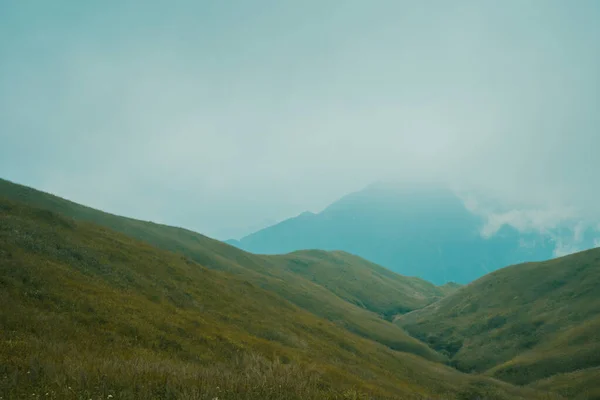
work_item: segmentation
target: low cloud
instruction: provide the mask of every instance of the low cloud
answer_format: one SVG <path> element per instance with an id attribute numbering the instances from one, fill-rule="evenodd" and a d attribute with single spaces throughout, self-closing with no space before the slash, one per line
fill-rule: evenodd
<path id="1" fill-rule="evenodd" d="M 599 149 L 600 145 L 600 2 L 587 2 L 577 7 L 557 1 L 452 2 L 431 6 L 401 2 L 322 2 L 310 0 L 263 7 L 217 2 L 205 9 L 204 2 L 184 2 L 176 10 L 167 2 L 153 2 L 142 15 L 132 1 L 107 4 L 77 3 L 78 23 L 66 22 L 48 6 L 31 8 L 17 1 L 0 14 L 0 42 L 0 167 L 3 177 L 51 191 L 76 201 L 113 212 L 180 225 L 223 239 L 242 236 L 265 221 L 280 220 L 308 210 L 319 211 L 338 198 L 378 180 L 429 180 L 457 188 L 477 200 L 478 212 L 485 217 L 484 236 L 494 235 L 504 224 L 525 231 L 550 231 L 566 221 L 600 221 Z"/>
<path id="2" fill-rule="evenodd" d="M 553 255 L 559 257 L 581 251 L 587 248 L 600 246 L 600 229 L 600 224 L 593 220 L 577 213 L 576 209 L 567 207 L 547 209 L 534 207 L 503 210 L 507 207 L 494 203 L 487 203 L 477 200 L 473 195 L 467 196 L 463 195 L 463 201 L 467 209 L 482 218 L 483 222 L 480 232 L 481 236 L 488 239 L 493 237 L 505 226 L 513 228 L 524 234 L 536 234 L 532 237 L 528 236 L 520 239 L 519 246 L 526 248 L 530 248 L 540 245 L 545 239 L 554 244 Z"/>
<path id="3" fill-rule="evenodd" d="M 571 222 L 574 216 L 573 213 L 567 210 L 534 210 L 512 210 L 507 212 L 495 214 L 490 214 L 486 216 L 486 222 L 481 231 L 482 237 L 490 237 L 496 234 L 504 225 L 510 226 L 521 232 L 532 232 L 547 233 L 560 226 L 568 222 Z M 578 227 L 574 232 L 575 236 L 579 236 L 580 232 Z"/>

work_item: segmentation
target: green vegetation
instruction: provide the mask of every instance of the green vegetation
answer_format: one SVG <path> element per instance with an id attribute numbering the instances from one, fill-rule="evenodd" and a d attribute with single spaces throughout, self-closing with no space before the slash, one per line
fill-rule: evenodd
<path id="1" fill-rule="evenodd" d="M 451 363 L 462 371 L 482 372 L 508 382 L 523 385 L 556 375 L 581 370 L 589 371 L 584 376 L 595 375 L 595 379 L 573 380 L 571 390 L 598 392 L 600 388 L 600 373 L 592 368 L 600 366 L 600 297 L 597 292 L 600 285 L 600 249 L 595 249 L 540 263 L 529 263 L 508 267 L 490 274 L 432 305 L 396 318 L 395 322 L 406 329 L 410 333 L 451 358 Z M 562 381 L 557 378 L 543 387 L 552 388 L 555 381 L 558 387 Z M 579 381 L 583 386 L 578 388 Z"/>
<path id="2" fill-rule="evenodd" d="M 78 220 L 93 222 L 166 250 L 177 252 L 206 267 L 231 273 L 242 277 L 252 284 L 275 293 L 308 311 L 335 323 L 339 326 L 359 335 L 379 342 L 393 349 L 410 352 L 432 360 L 443 362 L 444 358 L 391 323 L 384 320 L 378 315 L 358 305 L 348 297 L 339 294 L 343 289 L 365 302 L 368 297 L 374 298 L 372 310 L 379 312 L 380 309 L 393 311 L 410 310 L 433 301 L 434 296 L 440 296 L 442 292 L 436 290 L 435 286 L 421 280 L 403 277 L 387 271 L 388 290 L 383 293 L 391 297 L 385 300 L 378 292 L 377 280 L 369 286 L 370 292 L 356 293 L 356 287 L 344 289 L 337 283 L 339 290 L 330 291 L 333 285 L 325 283 L 324 278 L 315 283 L 311 278 L 292 268 L 294 261 L 301 259 L 301 253 L 280 257 L 254 255 L 188 230 L 116 216 L 87 207 L 29 188 L 0 179 L 0 193 L 10 199 L 63 214 Z M 352 268 L 351 272 L 362 279 L 375 271 L 382 276 L 384 269 L 359 258 L 347 255 L 346 259 L 359 263 L 360 268 Z M 332 264 L 320 263 L 318 267 L 332 271 L 338 266 L 338 257 L 331 256 Z M 349 275 L 347 284 L 352 285 L 355 280 Z M 408 287 L 410 292 L 401 293 Z M 361 268 L 366 268 L 361 273 L 357 270 Z M 390 286 L 397 285 L 397 290 Z"/>
<path id="3" fill-rule="evenodd" d="M 264 399 L 455 398 L 470 399 L 480 395 L 492 399 L 547 399 L 546 395 L 533 389 L 521 389 L 484 377 L 470 376 L 411 354 L 399 352 L 350 332 L 298 307 L 277 294 L 259 287 L 243 276 L 241 265 L 237 275 L 209 269 L 185 256 L 163 250 L 103 227 L 67 218 L 50 211 L 0 199 L 0 360 L 0 396 L 4 399 L 33 398 L 71 399 L 212 399 Z"/>
<path id="4" fill-rule="evenodd" d="M 278 256 L 269 256 L 268 259 L 273 260 L 282 265 L 289 271 L 297 274 L 324 287 L 343 299 L 358 306 L 380 314 L 390 320 L 394 315 L 404 313 L 421 308 L 443 297 L 453 290 L 453 285 L 438 287 L 422 279 L 403 276 L 354 255 L 341 251 L 330 252 L 319 250 L 306 250 Z"/>
<path id="5" fill-rule="evenodd" d="M 453 282 L 449 282 L 445 284 L 438 287 L 441 291 L 443 296 L 441 297 L 444 297 L 448 295 L 453 293 L 462 287 L 463 285 Z"/>
<path id="6" fill-rule="evenodd" d="M 600 399 L 600 389 L 598 386 L 598 381 L 600 378 L 600 367 L 579 370 L 575 372 L 555 375 L 549 378 L 536 382 L 530 386 L 562 394 L 567 398 L 573 400 L 585 400 Z"/>
<path id="7" fill-rule="evenodd" d="M 593 399 L 600 392 L 600 299 L 595 292 L 600 282 L 600 249 L 546 262 L 523 264 L 499 270 L 465 287 L 451 283 L 439 287 L 420 279 L 402 276 L 347 252 L 311 250 L 279 255 L 254 255 L 188 230 L 112 215 L 0 179 L 0 331 L 0 398 L 92 398 L 223 399 L 349 399 L 368 398 L 447 399 L 542 399 L 559 398 Z M 460 373 L 445 363 L 470 374 Z"/>

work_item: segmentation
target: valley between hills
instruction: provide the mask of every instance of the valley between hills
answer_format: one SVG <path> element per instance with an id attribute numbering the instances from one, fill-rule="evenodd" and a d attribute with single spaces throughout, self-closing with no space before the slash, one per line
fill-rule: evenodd
<path id="1" fill-rule="evenodd" d="M 92 399 L 401 399 L 430 400 L 455 399 L 565 399 L 590 400 L 600 398 L 600 248 L 551 260 L 504 267 L 465 285 L 436 285 L 422 279 L 404 276 L 344 251 L 302 250 L 280 255 L 257 255 L 185 229 L 113 215 L 11 182 L 0 179 L 0 399 Z"/>

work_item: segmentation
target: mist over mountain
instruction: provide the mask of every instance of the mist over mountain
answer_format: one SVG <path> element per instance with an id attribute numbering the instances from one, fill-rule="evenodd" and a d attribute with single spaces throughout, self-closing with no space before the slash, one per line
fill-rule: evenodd
<path id="1" fill-rule="evenodd" d="M 227 242 L 253 253 L 276 254 L 305 249 L 343 250 L 363 257 L 405 275 L 415 276 L 440 284 L 451 281 L 466 283 L 503 266 L 529 261 L 540 261 L 595 245 L 594 230 L 565 222 L 544 231 L 526 230 L 509 220 L 499 223 L 496 215 L 481 215 L 465 206 L 465 202 L 451 190 L 431 184 L 403 185 L 388 183 L 375 183 L 362 190 L 345 196 L 318 213 L 306 212 L 244 237 L 240 241 L 232 240 Z"/>

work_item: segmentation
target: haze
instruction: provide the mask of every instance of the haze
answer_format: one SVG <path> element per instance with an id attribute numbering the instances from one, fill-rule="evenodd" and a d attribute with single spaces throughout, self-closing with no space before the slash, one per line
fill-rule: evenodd
<path id="1" fill-rule="evenodd" d="M 568 218 L 592 226 L 600 221 L 598 173 L 600 166 L 600 2 L 594 1 L 326 1 L 211 1 L 167 2 L 117 1 L 95 2 L 0 1 L 0 170 L 2 176 L 109 212 L 186 227 L 220 239 L 239 237 L 268 224 L 308 210 L 317 211 L 343 195 L 379 180 L 433 182 L 454 188 L 474 211 L 489 214 L 490 222 L 483 235 L 492 235 L 500 224 L 509 223 L 524 229 L 544 229 Z"/>

